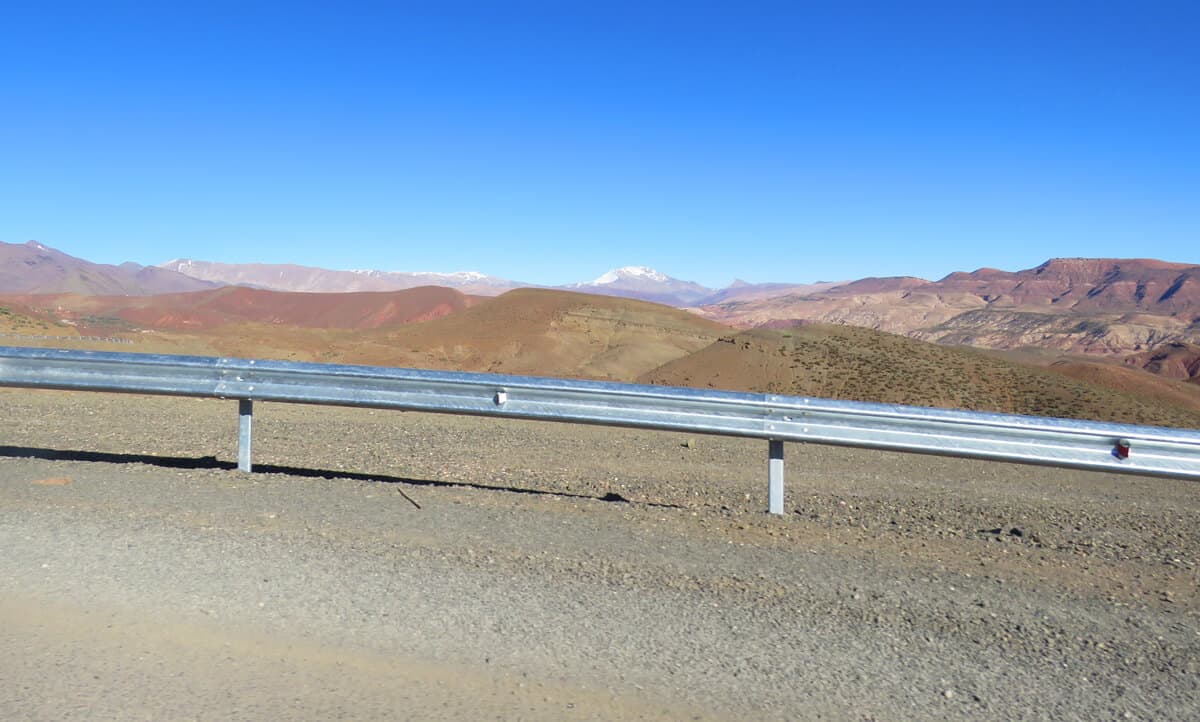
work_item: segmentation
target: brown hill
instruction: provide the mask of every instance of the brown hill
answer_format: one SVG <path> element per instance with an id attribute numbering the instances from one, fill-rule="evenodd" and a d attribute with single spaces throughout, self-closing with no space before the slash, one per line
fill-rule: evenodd
<path id="1" fill-rule="evenodd" d="M 1095 385 L 1135 396 L 1149 402 L 1181 407 L 1200 412 L 1200 385 L 1158 375 L 1152 372 L 1120 365 L 1114 362 L 1065 359 L 1054 362 L 1047 367 L 1050 371 Z"/>
<path id="2" fill-rule="evenodd" d="M 1200 385 L 1200 345 L 1185 343 L 1170 343 L 1158 346 L 1151 350 L 1133 355 L 1124 360 L 1127 365 L 1137 367 L 1168 378 L 1194 382 Z"/>
<path id="3" fill-rule="evenodd" d="M 941 346 L 867 329 L 844 326 L 810 325 L 788 331 L 753 330 L 724 338 L 704 349 L 640 376 L 639 382 L 815 396 L 830 398 L 1150 424 L 1200 428 L 1200 409 L 1160 397 L 1146 399 L 1133 390 L 1123 391 L 1072 378 L 1054 372 L 1009 361 L 972 349 Z"/>
<path id="4" fill-rule="evenodd" d="M 251 323 L 308 328 L 373 329 L 429 320 L 465 309 L 474 303 L 475 299 L 449 288 L 428 287 L 392 292 L 337 294 L 292 293 L 237 287 L 224 287 L 207 291 L 149 296 L 5 296 L 9 303 L 42 316 L 66 320 L 82 328 L 100 331 L 151 329 L 162 331 L 202 331 L 235 324 Z"/>
<path id="5" fill-rule="evenodd" d="M 631 380 L 639 374 L 703 348 L 731 329 L 681 310 L 647 302 L 620 298 L 538 289 L 518 289 L 480 303 L 468 310 L 429 322 L 394 329 L 356 350 L 352 358 L 365 363 L 395 363 L 420 367 L 621 380 Z M 338 358 L 348 360 L 352 357 L 337 353 Z"/>
<path id="6" fill-rule="evenodd" d="M 231 356 L 605 379 L 630 381 L 644 372 L 709 345 L 730 329 L 681 310 L 642 301 L 548 290 L 521 289 L 495 298 L 469 298 L 450 289 L 437 288 L 385 293 L 341 294 L 299 294 L 230 287 L 211 292 L 139 299 L 68 296 L 27 296 L 2 299 L 14 309 L 27 308 L 38 322 L 58 323 L 64 318 L 90 336 L 113 335 L 133 343 L 113 350 Z M 381 323 L 390 307 L 381 300 L 423 298 L 424 303 Z M 421 322 L 420 313 L 437 315 L 454 303 L 471 307 Z M 97 348 L 95 340 L 59 344 Z M 32 337 L 21 344 L 48 345 Z"/>
<path id="7" fill-rule="evenodd" d="M 93 263 L 66 254 L 33 241 L 22 244 L 0 243 L 0 293 L 13 294 L 36 293 L 40 294 L 69 293 L 81 294 L 138 295 L 192 291 L 215 288 L 218 284 L 195 279 L 170 270 L 128 263 L 117 266 Z"/>
<path id="8" fill-rule="evenodd" d="M 641 373 L 705 347 L 730 329 L 677 309 L 634 300 L 557 291 L 524 289 L 493 298 L 473 299 L 471 308 L 429 321 L 356 330 L 243 321 L 214 326 L 148 334 L 125 334 L 137 340 L 137 349 L 165 353 L 194 353 L 277 359 L 603 379 L 631 381 Z M 370 294 L 313 294 L 325 299 Z"/>

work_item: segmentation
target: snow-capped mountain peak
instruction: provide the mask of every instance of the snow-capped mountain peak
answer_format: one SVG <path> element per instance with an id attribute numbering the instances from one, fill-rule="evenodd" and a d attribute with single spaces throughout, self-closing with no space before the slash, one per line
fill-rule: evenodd
<path id="1" fill-rule="evenodd" d="M 712 293 L 712 290 L 695 283 L 676 279 L 647 266 L 626 266 L 609 271 L 598 278 L 588 283 L 578 283 L 560 287 L 566 290 L 582 290 L 583 292 L 628 297 L 675 305 L 689 305 Z"/>
<path id="2" fill-rule="evenodd" d="M 644 266 L 628 266 L 611 270 L 591 282 L 589 285 L 606 285 L 618 282 L 622 280 L 630 280 L 634 279 L 661 282 L 666 282 L 671 280 L 668 276 L 654 269 Z"/>

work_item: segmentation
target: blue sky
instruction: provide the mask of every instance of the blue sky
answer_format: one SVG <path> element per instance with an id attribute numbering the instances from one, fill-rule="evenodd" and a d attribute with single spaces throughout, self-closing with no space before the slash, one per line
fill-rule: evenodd
<path id="1" fill-rule="evenodd" d="M 590 279 L 615 266 L 637 264 L 716 287 L 734 280 L 803 282 L 880 275 L 940 276 L 986 266 L 1018 270 L 1055 256 L 1146 257 L 1200 263 L 1200 2 L 690 2 L 304 2 L 84 3 L 7 0 L 0 37 L 0 241 L 36 240 L 89 260 L 154 264 L 177 257 L 395 270 L 475 270 L 529 282 L 555 284 Z"/>

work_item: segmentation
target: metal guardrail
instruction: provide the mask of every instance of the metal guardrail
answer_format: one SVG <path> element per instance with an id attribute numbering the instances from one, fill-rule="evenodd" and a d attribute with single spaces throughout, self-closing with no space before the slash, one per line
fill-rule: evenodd
<path id="1" fill-rule="evenodd" d="M 518 376 L 222 358 L 0 347 L 0 386 L 223 398 L 239 400 L 239 469 L 251 471 L 253 401 L 268 401 L 393 409 L 618 426 L 768 439 L 768 509 L 783 514 L 783 443 L 787 440 L 1200 480 L 1200 431 L 773 395 Z"/>

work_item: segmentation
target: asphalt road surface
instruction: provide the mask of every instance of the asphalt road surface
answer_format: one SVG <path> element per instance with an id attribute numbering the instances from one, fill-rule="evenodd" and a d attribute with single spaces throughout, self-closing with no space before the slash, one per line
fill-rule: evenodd
<path id="1" fill-rule="evenodd" d="M 13 720 L 438 719 L 1200 719 L 1199 485 L 1195 483 L 789 444 L 786 516 L 765 515 L 766 442 L 662 433 L 359 410 L 259 404 L 256 419 L 256 474 L 236 472 L 236 402 L 3 390 L 0 404 L 0 718 Z"/>

